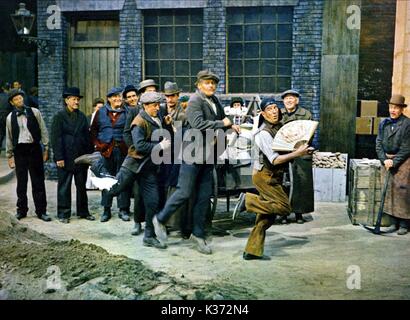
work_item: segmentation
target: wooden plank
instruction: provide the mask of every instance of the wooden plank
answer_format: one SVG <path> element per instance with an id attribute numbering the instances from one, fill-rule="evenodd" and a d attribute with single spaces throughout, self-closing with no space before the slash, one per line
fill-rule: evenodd
<path id="1" fill-rule="evenodd" d="M 323 55 L 344 55 L 348 54 L 359 55 L 359 46 L 357 45 L 360 41 L 360 29 L 348 28 L 347 24 L 348 20 L 351 15 L 347 13 L 347 7 L 354 5 L 361 7 L 361 0 L 324 0 L 323 17 Z"/>
<path id="2" fill-rule="evenodd" d="M 117 41 L 73 41 L 71 45 L 72 48 L 100 48 L 98 47 L 105 48 L 118 48 L 119 46 L 119 42 Z"/>
<path id="3" fill-rule="evenodd" d="M 355 123 L 356 109 L 358 62 L 359 56 L 340 56 L 332 55 L 322 57 L 322 72 L 321 81 L 322 85 L 321 100 L 320 141 L 320 150 L 325 151 L 336 151 L 348 153 L 349 157 L 353 157 L 355 152 Z"/>
<path id="4" fill-rule="evenodd" d="M 109 88 L 114 87 L 116 83 L 116 75 L 115 50 L 111 48 L 107 49 L 107 59 L 106 63 L 108 68 L 107 81 L 108 82 L 107 84 Z"/>
<path id="5" fill-rule="evenodd" d="M 85 74 L 86 78 L 85 84 L 86 83 L 84 94 L 84 103 L 82 107 L 82 111 L 86 114 L 90 114 L 92 102 L 93 88 L 93 80 L 95 76 L 92 71 L 92 66 L 93 54 L 95 49 L 85 49 L 86 61 L 85 69 L 86 75 Z"/>
<path id="6" fill-rule="evenodd" d="M 100 95 L 106 99 L 106 94 L 108 90 L 108 72 L 107 57 L 107 53 L 108 49 L 104 48 L 100 48 L 102 49 L 99 49 L 100 55 L 99 61 L 100 67 Z"/>
<path id="7" fill-rule="evenodd" d="M 100 86 L 100 80 L 101 82 L 100 75 L 99 64 L 99 60 L 100 54 L 99 56 L 100 49 L 94 49 L 93 52 L 92 73 L 93 74 L 92 85 L 93 86 L 92 93 L 93 99 L 99 97 L 101 97 Z M 93 111 L 92 109 L 92 105 L 91 103 L 90 110 L 90 115 Z"/>

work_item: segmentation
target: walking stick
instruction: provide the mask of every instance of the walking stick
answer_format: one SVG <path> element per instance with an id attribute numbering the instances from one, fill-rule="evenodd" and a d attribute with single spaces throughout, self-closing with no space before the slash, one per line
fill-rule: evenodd
<path id="1" fill-rule="evenodd" d="M 387 170 L 386 176 L 383 187 L 381 197 L 380 207 L 379 209 L 375 227 L 373 228 L 370 227 L 363 224 L 361 224 L 365 229 L 377 235 L 379 235 L 386 232 L 380 230 L 382 217 L 383 215 L 384 204 L 388 186 L 389 181 L 392 174 L 391 174 L 390 170 Z"/>

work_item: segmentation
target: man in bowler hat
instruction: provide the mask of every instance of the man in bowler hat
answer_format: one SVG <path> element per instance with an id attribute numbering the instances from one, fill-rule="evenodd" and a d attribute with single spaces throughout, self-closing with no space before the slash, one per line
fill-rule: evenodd
<path id="1" fill-rule="evenodd" d="M 71 215 L 71 187 L 73 176 L 76 187 L 76 211 L 78 217 L 91 221 L 96 220 L 94 216 L 90 215 L 88 208 L 88 200 L 86 190 L 87 170 L 87 166 L 82 164 L 75 164 L 74 159 L 84 154 L 92 152 L 92 146 L 89 134 L 89 128 L 87 119 L 84 113 L 79 110 L 79 106 L 82 96 L 79 89 L 75 87 L 71 87 L 66 89 L 63 94 L 65 105 L 63 109 L 56 113 L 53 118 L 51 130 L 51 143 L 54 153 L 54 161 L 56 162 L 58 175 L 57 194 L 57 215 L 61 223 L 69 223 Z"/>

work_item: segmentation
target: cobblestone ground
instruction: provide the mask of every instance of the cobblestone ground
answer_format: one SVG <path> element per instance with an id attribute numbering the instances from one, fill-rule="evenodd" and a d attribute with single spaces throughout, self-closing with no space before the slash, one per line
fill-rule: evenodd
<path id="1" fill-rule="evenodd" d="M 209 239 L 214 252 L 211 256 L 201 254 L 194 250 L 189 240 L 183 240 L 176 234 L 170 234 L 168 250 L 158 250 L 142 246 L 142 235 L 134 237 L 129 234 L 134 222 L 122 222 L 115 213 L 119 212 L 114 208 L 114 216 L 108 223 L 100 223 L 98 219 L 102 212 L 99 205 L 100 193 L 96 191 L 89 191 L 89 209 L 97 218 L 94 222 L 79 220 L 73 217 L 70 224 L 64 225 L 55 220 L 50 223 L 45 223 L 39 220 L 30 211 L 31 216 L 21 221 L 23 227 L 39 232 L 55 240 L 65 240 L 76 239 L 82 243 L 97 245 L 112 254 L 125 256 L 137 260 L 154 272 L 160 272 L 180 283 L 192 287 L 206 284 L 220 292 L 225 289 L 231 292 L 230 298 L 239 299 L 247 298 L 252 299 L 410 299 L 410 235 L 400 236 L 393 234 L 385 236 L 374 236 L 360 227 L 351 225 L 346 212 L 346 203 L 317 203 L 315 213 L 306 216 L 308 222 L 304 224 L 274 225 L 267 231 L 265 254 L 271 260 L 257 261 L 244 261 L 241 256 L 254 219 L 253 214 L 241 214 L 235 221 L 231 221 L 231 212 L 226 213 L 226 201 L 220 199 Z M 15 178 L 9 182 L 0 186 L 1 208 L 1 215 L 14 214 L 16 197 L 15 192 Z M 56 213 L 56 182 L 47 181 L 48 201 L 48 211 L 54 218 Z M 161 285 L 159 291 L 166 292 L 167 285 Z M 188 298 L 199 298 L 194 295 L 184 294 Z M 53 265 L 53 260 L 43 265 Z M 236 201 L 231 202 L 231 210 Z M 48 251 L 47 244 L 43 249 Z"/>

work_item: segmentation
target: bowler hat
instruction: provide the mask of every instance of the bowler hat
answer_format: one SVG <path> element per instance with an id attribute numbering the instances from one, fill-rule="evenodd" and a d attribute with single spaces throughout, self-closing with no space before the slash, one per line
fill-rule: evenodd
<path id="1" fill-rule="evenodd" d="M 300 97 L 300 93 L 298 91 L 292 89 L 284 91 L 281 95 L 282 100 L 283 99 L 288 95 L 290 94 L 291 95 L 298 97 Z"/>
<path id="2" fill-rule="evenodd" d="M 161 94 L 157 92 L 146 92 L 142 94 L 140 99 L 140 103 L 145 104 L 147 104 L 159 102 L 161 101 Z"/>
<path id="3" fill-rule="evenodd" d="M 81 95 L 80 94 L 80 89 L 77 87 L 70 87 L 66 89 L 63 94 L 63 98 L 68 98 L 66 97 L 72 96 L 82 98 L 84 97 Z"/>
<path id="4" fill-rule="evenodd" d="M 182 90 L 179 89 L 177 83 L 175 82 L 166 81 L 164 85 L 164 95 L 172 95 L 180 93 Z"/>
<path id="5" fill-rule="evenodd" d="M 215 74 L 208 70 L 202 70 L 198 72 L 197 77 L 197 83 L 198 83 L 202 80 L 213 80 L 217 83 L 219 83 L 219 77 Z"/>
<path id="6" fill-rule="evenodd" d="M 108 91 L 106 96 L 108 97 L 112 97 L 110 96 L 121 94 L 123 90 L 121 89 L 123 88 L 118 87 L 114 87 L 112 88 Z"/>
<path id="7" fill-rule="evenodd" d="M 405 102 L 405 97 L 402 95 L 397 94 L 393 94 L 389 102 L 387 103 L 403 107 L 407 107 L 407 104 L 403 103 Z"/>
<path id="8" fill-rule="evenodd" d="M 8 101 L 10 102 L 15 96 L 20 95 L 23 97 L 25 96 L 24 90 L 23 92 L 21 89 L 13 89 L 8 92 Z"/>
<path id="9" fill-rule="evenodd" d="M 135 91 L 136 94 L 138 94 L 138 89 L 134 87 L 136 86 L 133 85 L 128 85 L 124 88 L 123 95 L 124 100 L 126 97 L 126 95 L 128 92 Z"/>
<path id="10" fill-rule="evenodd" d="M 230 107 L 233 107 L 233 104 L 236 103 L 240 103 L 242 107 L 243 103 L 244 105 L 244 100 L 240 97 L 232 97 L 230 103 Z"/>
<path id="11" fill-rule="evenodd" d="M 158 91 L 159 86 L 155 82 L 153 79 L 147 79 L 140 82 L 138 90 L 138 94 L 141 94 L 144 89 L 150 86 L 153 86 L 157 88 Z"/>

